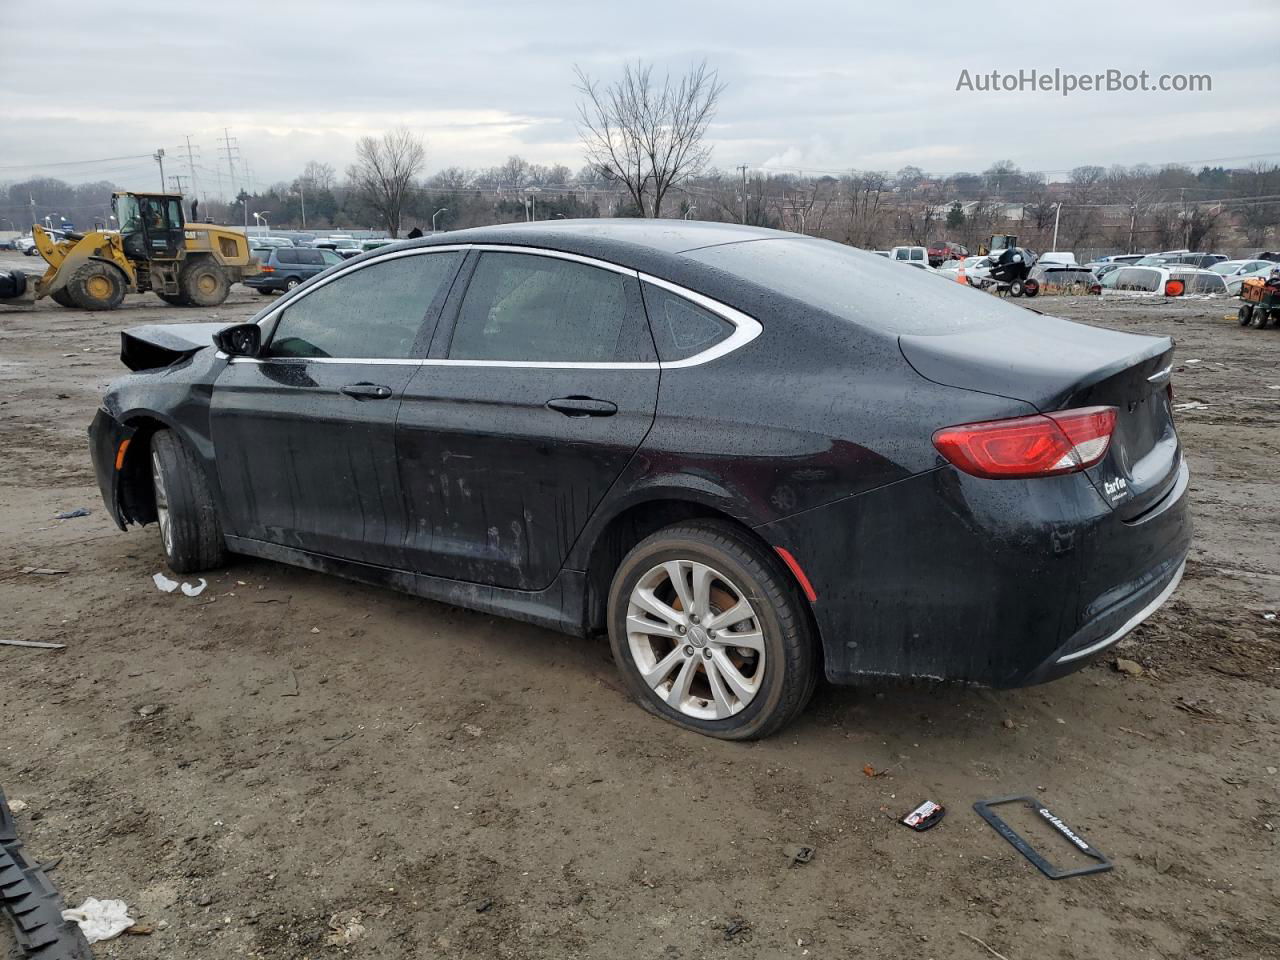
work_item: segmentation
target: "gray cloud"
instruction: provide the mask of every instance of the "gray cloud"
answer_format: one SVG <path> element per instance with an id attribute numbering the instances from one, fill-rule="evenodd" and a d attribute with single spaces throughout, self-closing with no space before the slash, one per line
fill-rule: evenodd
<path id="1" fill-rule="evenodd" d="M 8 0 L 1 46 L 6 81 L 0 130 L 0 181 L 42 172 L 74 179 L 109 178 L 150 187 L 155 168 L 146 158 L 57 168 L 50 163 L 175 151 L 191 133 L 210 185 L 220 165 L 217 138 L 229 126 L 259 184 L 289 178 L 310 158 L 346 167 L 358 136 L 404 123 L 427 138 L 431 168 L 496 164 L 513 152 L 541 162 L 579 166 L 573 64 L 605 79 L 639 56 L 675 72 L 704 56 L 729 84 L 714 129 L 715 164 L 826 170 L 917 165 L 937 173 L 979 169 L 1006 157 L 1029 169 L 1059 171 L 1079 164 L 1184 161 L 1280 152 L 1272 54 L 1280 10 L 1272 0 L 1248 0 L 1210 11 L 1200 2 L 1164 2 L 1157 17 L 1149 8 L 1088 2 L 1052 7 L 1019 4 L 1013 17 L 992 7 L 805 2 L 755 7 L 659 0 L 643 6 L 578 2 L 425 3 L 408 0 L 309 0 L 305 3 L 174 4 L 169 0 L 132 0 L 127 25 L 114 5 L 78 0 L 65 4 L 51 30 L 47 4 Z M 954 90 L 960 71 L 1055 69 L 1084 73 L 1106 70 L 1213 74 L 1211 94 L 969 93 Z"/>

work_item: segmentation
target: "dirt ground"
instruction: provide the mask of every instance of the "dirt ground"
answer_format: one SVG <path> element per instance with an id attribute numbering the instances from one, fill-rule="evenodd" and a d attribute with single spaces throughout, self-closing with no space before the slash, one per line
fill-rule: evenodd
<path id="1" fill-rule="evenodd" d="M 52 875 L 71 905 L 89 896 L 124 899 L 155 932 L 98 945 L 98 957 L 661 958 L 849 957 L 952 958 L 1006 958 L 1280 958 L 1280 621 L 1280 510 L 1280 331 L 1238 328 L 1231 303 L 1042 299 L 1036 307 L 1117 329 L 1177 338 L 1176 391 L 1180 430 L 1190 461 L 1197 536 L 1186 578 L 1174 599 L 1120 646 L 1142 675 L 1117 672 L 1111 658 L 1045 687 L 1016 691 L 822 688 L 801 721 L 771 741 L 737 746 L 681 732 L 627 702 L 603 642 L 590 642 L 265 562 L 237 558 L 196 598 L 158 593 L 150 577 L 163 566 L 155 527 L 119 533 L 100 506 L 84 434 L 104 385 L 120 373 L 117 331 L 143 322 L 208 318 L 146 295 L 114 313 L 0 309 L 0 638 L 66 643 L 64 651 L 0 647 L 0 787 L 27 805 L 16 821 L 34 856 L 62 861 Z M 1032 792 L 1115 860 L 1113 872 L 1054 882 L 1041 875 L 970 809 L 976 799 Z M 948 805 L 946 820 L 920 835 L 893 821 L 926 797 Z M 238 286 L 218 319 L 247 318 L 263 300 Z M 813 846 L 812 862 L 790 866 L 785 845 Z M 350 946 L 329 945 L 334 926 L 357 934 Z M 53 514 L 83 505 L 91 516 L 57 522 Z M 28 565 L 67 571 L 53 576 L 22 573 Z"/>

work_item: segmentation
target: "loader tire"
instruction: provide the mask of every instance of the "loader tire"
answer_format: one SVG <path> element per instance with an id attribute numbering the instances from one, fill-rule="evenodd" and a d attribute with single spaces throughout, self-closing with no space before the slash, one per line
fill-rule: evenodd
<path id="1" fill-rule="evenodd" d="M 157 293 L 157 296 L 163 301 L 171 305 L 178 306 L 189 306 L 192 304 L 185 294 L 173 294 Z"/>
<path id="2" fill-rule="evenodd" d="M 127 291 L 127 282 L 125 276 L 116 266 L 100 261 L 91 261 L 78 268 L 65 288 L 69 298 L 75 306 L 89 310 L 111 310 L 120 306 Z"/>
<path id="3" fill-rule="evenodd" d="M 225 271 L 216 263 L 207 259 L 199 259 L 184 265 L 179 276 L 179 288 L 188 305 L 207 307 L 217 306 L 225 301 L 230 291 L 230 282 Z"/>
<path id="4" fill-rule="evenodd" d="M 68 290 L 64 287 L 57 290 L 50 294 L 50 298 L 59 305 L 68 308 L 76 308 L 77 306 L 71 298 Z"/>

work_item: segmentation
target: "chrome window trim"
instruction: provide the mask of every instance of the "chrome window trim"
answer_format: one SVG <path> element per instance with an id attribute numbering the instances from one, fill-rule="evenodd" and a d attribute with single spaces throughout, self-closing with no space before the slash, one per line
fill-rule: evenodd
<path id="1" fill-rule="evenodd" d="M 696 367 L 723 357 L 756 339 L 764 328 L 755 318 L 709 297 L 670 281 L 607 261 L 568 252 L 530 246 L 479 243 L 475 244 L 444 244 L 388 253 L 337 271 L 296 296 L 273 308 L 256 321 L 261 326 L 273 320 L 289 306 L 327 284 L 356 270 L 396 258 L 452 251 L 504 252 L 568 260 L 603 269 L 655 285 L 723 318 L 735 328 L 733 333 L 706 350 L 679 361 L 612 362 L 485 360 L 437 358 L 312 358 L 290 357 L 268 358 L 229 357 L 228 363 L 307 363 L 478 367 L 540 369 L 625 370 L 666 370 Z"/>

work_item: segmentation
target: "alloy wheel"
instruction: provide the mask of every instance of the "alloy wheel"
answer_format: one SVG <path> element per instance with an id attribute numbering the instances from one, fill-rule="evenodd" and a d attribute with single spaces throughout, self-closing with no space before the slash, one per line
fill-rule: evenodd
<path id="1" fill-rule="evenodd" d="M 746 708 L 760 691 L 766 666 L 762 622 L 746 592 L 726 575 L 705 563 L 688 560 L 668 560 L 653 567 L 640 578 L 629 597 L 626 624 L 628 650 L 638 671 L 649 688 L 672 709 L 695 719 L 718 720 L 733 716 Z"/>
<path id="2" fill-rule="evenodd" d="M 168 499 L 158 455 L 153 451 L 151 457 L 152 473 L 157 519 L 160 529 L 163 545 L 167 555 L 171 556 L 173 551 L 171 520 L 168 505 Z"/>

